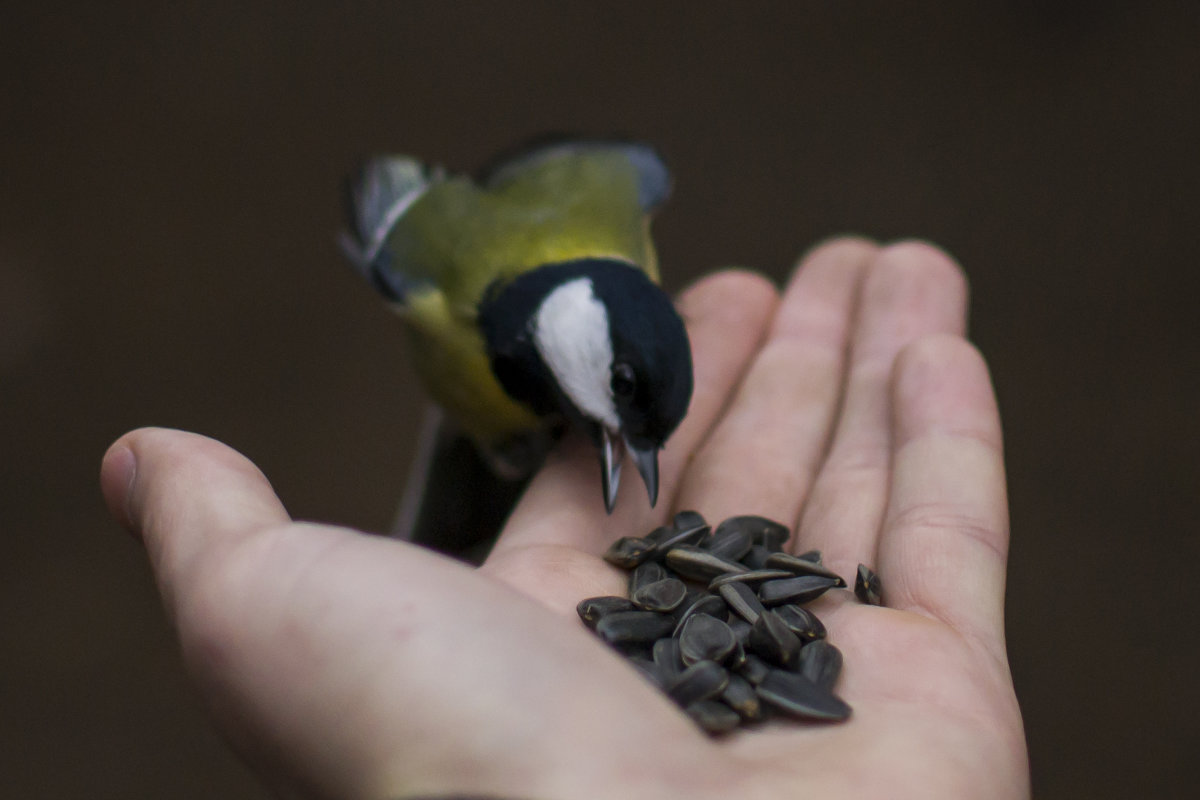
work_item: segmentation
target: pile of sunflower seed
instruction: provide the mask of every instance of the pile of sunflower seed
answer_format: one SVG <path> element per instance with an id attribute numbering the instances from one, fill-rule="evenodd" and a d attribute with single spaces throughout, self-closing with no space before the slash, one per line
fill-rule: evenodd
<path id="1" fill-rule="evenodd" d="M 676 515 L 671 525 L 659 527 L 643 537 L 624 537 L 615 542 L 604 556 L 607 561 L 629 571 L 629 597 L 610 596 L 587 598 L 576 609 L 585 624 L 633 663 L 706 731 L 717 735 L 777 714 L 810 721 L 844 721 L 852 709 L 832 691 L 842 670 L 842 652 L 828 640 L 825 625 L 804 605 L 831 589 L 847 587 L 844 579 L 823 566 L 819 550 L 795 556 L 782 552 L 789 528 L 761 516 L 733 516 L 712 529 L 699 513 L 686 510 Z M 880 605 L 880 581 L 866 565 L 859 565 L 854 591 L 862 602 Z"/>

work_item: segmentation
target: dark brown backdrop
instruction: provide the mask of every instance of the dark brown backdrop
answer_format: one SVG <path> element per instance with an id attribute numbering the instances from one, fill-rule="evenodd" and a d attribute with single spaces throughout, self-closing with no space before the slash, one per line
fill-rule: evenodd
<path id="1" fill-rule="evenodd" d="M 415 435 L 418 398 L 394 322 L 340 260 L 335 248 L 338 178 L 360 153 L 398 148 L 468 169 L 495 149 L 546 129 L 630 133 L 659 144 L 677 174 L 677 194 L 655 227 L 671 288 L 721 264 L 753 265 L 782 280 L 799 251 L 836 232 L 932 238 L 961 258 L 973 285 L 973 336 L 993 365 L 1007 428 L 1014 532 L 1009 595 L 1010 654 L 1027 723 L 1037 794 L 1054 798 L 1178 797 L 1197 752 L 1196 598 L 1188 583 L 1198 557 L 1196 233 L 1200 226 L 1200 17 L 1192 3 L 1046 2 L 929 3 L 922 14 L 895 2 L 754 4 L 488 4 L 433 2 L 341 5 L 208 2 L 36 3 L 0 11 L 0 537 L 0 792 L 14 797 L 261 798 L 261 789 L 211 732 L 185 680 L 140 552 L 103 514 L 96 479 L 98 459 L 109 441 L 132 426 L 163 423 L 224 438 L 261 464 L 294 514 L 378 530 L 388 525 Z"/>

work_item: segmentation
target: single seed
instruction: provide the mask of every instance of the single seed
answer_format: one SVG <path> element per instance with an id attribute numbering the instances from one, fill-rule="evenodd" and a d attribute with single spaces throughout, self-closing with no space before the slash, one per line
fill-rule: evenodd
<path id="1" fill-rule="evenodd" d="M 722 701 L 739 714 L 744 719 L 751 720 L 760 718 L 762 710 L 760 700 L 753 684 L 746 678 L 739 674 L 732 674 L 728 684 L 720 696 Z"/>
<path id="2" fill-rule="evenodd" d="M 769 662 L 788 669 L 797 662 L 801 649 L 801 641 L 786 625 L 780 617 L 772 611 L 764 611 L 753 625 L 748 640 L 749 649 Z"/>
<path id="3" fill-rule="evenodd" d="M 683 577 L 700 581 L 708 581 L 722 574 L 748 572 L 748 568 L 737 562 L 726 559 L 697 547 L 688 545 L 678 545 L 668 550 L 665 557 L 667 566 Z"/>
<path id="4" fill-rule="evenodd" d="M 759 586 L 758 597 L 766 607 L 785 603 L 802 603 L 811 601 L 837 585 L 838 580 L 818 575 L 807 575 L 765 582 Z"/>
<path id="5" fill-rule="evenodd" d="M 810 561 L 817 564 L 822 564 L 822 552 L 818 549 L 813 549 L 800 554 L 796 557 L 798 558 Z"/>
<path id="6" fill-rule="evenodd" d="M 779 551 L 790 535 L 790 529 L 786 526 L 767 518 L 755 515 L 743 515 L 727 519 L 718 526 L 718 530 L 722 527 L 736 527 L 744 531 L 751 536 L 753 544 L 760 545 L 772 552 Z"/>
<path id="7" fill-rule="evenodd" d="M 854 591 L 859 600 L 864 603 L 877 606 L 882 605 L 882 587 L 881 582 L 877 574 L 864 564 L 859 564 L 857 574 Z"/>
<path id="8" fill-rule="evenodd" d="M 756 621 L 765 608 L 755 591 L 744 583 L 733 582 L 722 584 L 717 590 L 720 596 L 736 614 L 752 624 Z"/>
<path id="9" fill-rule="evenodd" d="M 698 528 L 707 526 L 707 522 L 701 514 L 693 510 L 683 510 L 674 515 L 672 524 L 675 530 L 685 530 Z"/>
<path id="10" fill-rule="evenodd" d="M 769 664 L 760 657 L 752 653 L 746 653 L 744 661 L 738 670 L 738 674 L 743 677 L 752 684 L 756 685 L 762 682 L 771 668 Z"/>
<path id="11" fill-rule="evenodd" d="M 803 647 L 799 659 L 799 672 L 818 686 L 826 690 L 831 690 L 836 683 L 841 671 L 843 663 L 843 657 L 841 651 L 826 640 L 822 639 L 811 643 Z"/>
<path id="12" fill-rule="evenodd" d="M 713 734 L 722 734 L 733 730 L 741 723 L 741 717 L 738 712 L 721 702 L 713 700 L 703 700 L 690 704 L 685 709 L 686 713 L 706 731 Z"/>
<path id="13" fill-rule="evenodd" d="M 803 642 L 809 642 L 824 638 L 827 634 L 826 628 L 817 616 L 808 610 L 797 605 L 791 604 L 783 604 L 773 609 L 780 617 L 791 631 L 797 635 Z"/>
<path id="14" fill-rule="evenodd" d="M 763 700 L 788 714 L 805 719 L 829 721 L 845 720 L 852 711 L 847 704 L 831 692 L 818 686 L 802 674 L 781 670 L 769 670 L 763 681 L 756 686 L 756 691 Z"/>
<path id="15" fill-rule="evenodd" d="M 741 573 L 728 573 L 712 579 L 707 587 L 711 591 L 716 591 L 723 583 L 738 582 L 749 584 L 759 584 L 767 580 L 783 579 L 796 576 L 793 572 L 783 569 L 756 569 Z"/>
<path id="16" fill-rule="evenodd" d="M 675 623 L 671 616 L 649 611 L 635 611 L 612 612 L 601 617 L 595 628 L 597 634 L 609 644 L 621 644 L 652 643 L 671 632 Z"/>
<path id="17" fill-rule="evenodd" d="M 633 609 L 633 603 L 626 598 L 615 596 L 599 596 L 582 600 L 577 606 L 577 612 L 586 625 L 590 628 L 594 628 L 600 619 L 607 614 L 619 611 L 629 611 Z"/>
<path id="18" fill-rule="evenodd" d="M 679 642 L 677 639 L 664 637 L 654 643 L 652 651 L 652 658 L 660 673 L 666 678 L 664 685 L 668 685 L 682 673 L 685 667 L 681 659 Z"/>
<path id="19" fill-rule="evenodd" d="M 664 567 L 656 561 L 645 561 L 633 569 L 630 574 L 628 584 L 628 590 L 631 597 L 640 589 L 645 586 L 670 577 Z"/>
<path id="20" fill-rule="evenodd" d="M 741 616 L 734 614 L 727 623 L 734 634 L 740 646 L 746 646 L 748 641 L 749 633 L 752 627 L 751 623 Z"/>
<path id="21" fill-rule="evenodd" d="M 736 525 L 730 526 L 723 522 L 713 533 L 704 546 L 707 551 L 728 559 L 737 561 L 747 554 L 753 544 L 750 532 L 744 528 Z"/>
<path id="22" fill-rule="evenodd" d="M 631 598 L 634 605 L 646 611 L 670 612 L 682 603 L 687 591 L 686 585 L 680 580 L 673 578 L 667 578 L 647 585 L 640 588 Z"/>
<path id="23" fill-rule="evenodd" d="M 614 565 L 626 569 L 631 569 L 651 557 L 655 550 L 655 545 L 647 539 L 636 537 L 621 537 L 611 545 L 604 555 L 604 559 Z"/>
<path id="24" fill-rule="evenodd" d="M 674 631 L 673 636 L 679 636 L 684 625 L 691 616 L 697 614 L 706 614 L 721 620 L 726 614 L 726 607 L 725 602 L 720 596 L 704 593 L 697 598 L 678 618 L 678 622 Z"/>
<path id="25" fill-rule="evenodd" d="M 775 568 L 791 572 L 794 576 L 811 575 L 818 575 L 835 580 L 835 588 L 841 588 L 847 585 L 843 578 L 821 564 L 784 553 L 774 553 L 766 561 L 766 568 Z"/>
<path id="26" fill-rule="evenodd" d="M 762 545 L 754 544 L 750 549 L 746 555 L 741 559 L 742 563 L 752 570 L 758 570 L 764 568 L 767 558 L 773 553 Z"/>
<path id="27" fill-rule="evenodd" d="M 704 613 L 699 613 L 690 617 L 683 625 L 678 639 L 683 663 L 689 665 L 706 660 L 722 663 L 731 656 L 737 645 L 736 637 L 727 624 L 716 618 Z"/>
<path id="28" fill-rule="evenodd" d="M 723 691 L 729 682 L 729 673 L 718 664 L 712 661 L 700 661 L 687 667 L 667 688 L 668 693 L 676 702 L 685 707 L 695 702 L 715 697 Z"/>

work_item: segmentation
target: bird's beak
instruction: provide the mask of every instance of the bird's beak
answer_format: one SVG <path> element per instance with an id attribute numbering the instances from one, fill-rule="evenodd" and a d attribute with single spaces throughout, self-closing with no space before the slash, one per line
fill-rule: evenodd
<path id="1" fill-rule="evenodd" d="M 656 505 L 658 490 L 658 464 L 657 459 L 658 447 L 651 445 L 647 447 L 640 447 L 634 444 L 627 438 L 601 428 L 601 459 L 603 491 L 607 513 L 612 513 L 618 492 L 620 475 L 623 458 L 626 450 L 630 452 L 646 487 L 651 506 Z"/>
<path id="2" fill-rule="evenodd" d="M 638 470 L 646 487 L 651 507 L 656 504 L 658 491 L 658 465 L 657 456 L 659 448 L 652 444 L 646 447 L 638 447 L 626 438 L 625 443 L 633 457 Z"/>
<path id="3" fill-rule="evenodd" d="M 601 427 L 601 444 L 600 448 L 602 475 L 602 483 L 606 512 L 612 514 L 619 486 L 621 467 L 624 455 L 625 445 L 624 439 L 618 435 L 611 434 L 607 428 Z"/>

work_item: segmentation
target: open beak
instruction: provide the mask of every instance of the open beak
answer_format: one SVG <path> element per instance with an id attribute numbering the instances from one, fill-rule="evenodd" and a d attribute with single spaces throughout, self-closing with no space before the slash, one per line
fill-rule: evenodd
<path id="1" fill-rule="evenodd" d="M 612 514 L 619 486 L 621 466 L 626 448 L 632 455 L 636 466 L 646 487 L 651 506 L 656 505 L 658 490 L 658 465 L 657 458 L 658 448 L 652 445 L 648 447 L 637 447 L 626 438 L 602 428 L 601 435 L 601 454 L 602 480 L 606 511 Z"/>

